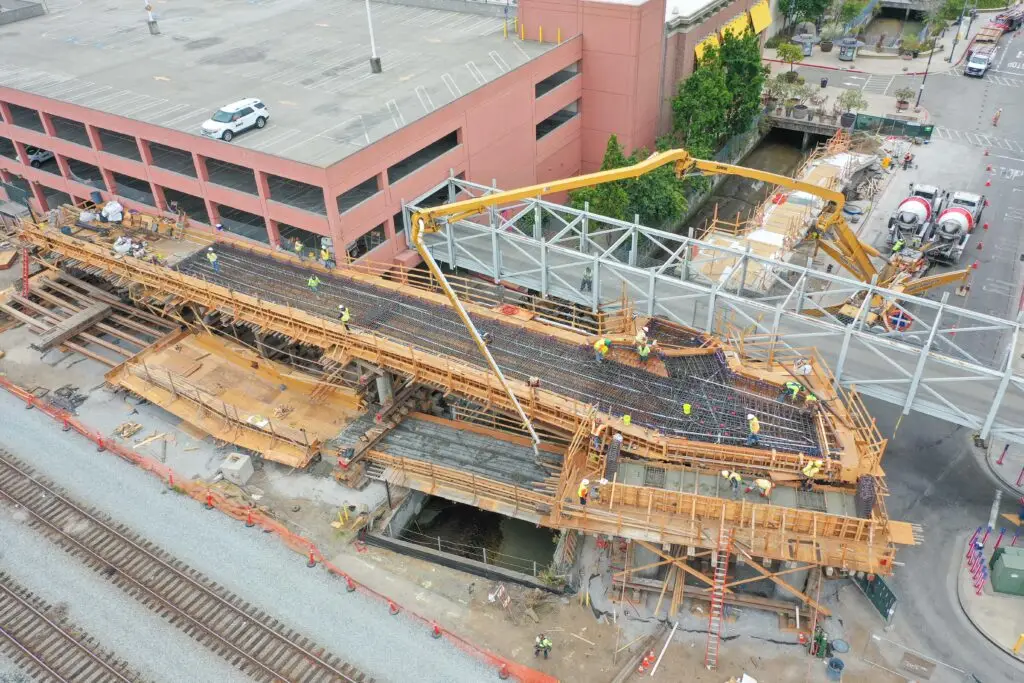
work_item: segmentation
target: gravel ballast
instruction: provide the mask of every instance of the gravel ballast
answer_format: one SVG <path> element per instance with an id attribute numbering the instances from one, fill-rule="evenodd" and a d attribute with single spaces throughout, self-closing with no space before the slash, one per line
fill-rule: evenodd
<path id="1" fill-rule="evenodd" d="M 16 582 L 53 606 L 66 604 L 68 620 L 98 641 L 100 647 L 136 670 L 148 681 L 222 681 L 229 683 L 249 681 L 248 677 L 168 623 L 133 598 L 69 555 L 22 521 L 26 515 L 0 503 L 0 538 L 4 539 L 0 551 L 0 565 Z"/>
<path id="2" fill-rule="evenodd" d="M 25 410 L 23 403 L 0 390 L 0 412 L 4 417 L 0 445 L 57 483 L 80 502 L 92 506 L 125 523 L 173 555 L 293 629 L 300 632 L 381 682 L 474 683 L 496 677 L 493 669 L 444 640 L 432 640 L 427 626 L 403 613 L 392 617 L 385 602 L 359 593 L 346 593 L 343 582 L 320 569 L 306 569 L 304 558 L 286 549 L 274 536 L 249 528 L 184 496 L 169 492 L 163 482 L 109 453 L 97 453 L 94 445 L 77 434 L 62 432 L 56 422 L 37 410 Z M 50 570 L 34 567 L 45 578 Z M 65 557 L 62 562 L 78 562 Z"/>

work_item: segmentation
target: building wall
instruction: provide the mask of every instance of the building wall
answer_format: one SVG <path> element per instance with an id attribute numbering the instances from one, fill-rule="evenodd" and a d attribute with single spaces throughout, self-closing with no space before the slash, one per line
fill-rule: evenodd
<path id="1" fill-rule="evenodd" d="M 326 169 L 290 161 L 251 150 L 7 88 L 0 88 L 0 136 L 11 139 L 23 159 L 25 145 L 55 152 L 58 166 L 48 165 L 52 172 L 31 167 L 0 155 L 0 179 L 10 182 L 12 173 L 30 182 L 34 210 L 46 210 L 44 188 L 52 188 L 82 200 L 98 189 L 75 180 L 68 169 L 69 158 L 99 167 L 103 186 L 99 191 L 105 200 L 115 196 L 127 207 L 151 213 L 167 211 L 164 187 L 201 198 L 207 211 L 189 218 L 207 226 L 216 221 L 220 204 L 262 216 L 271 242 L 276 240 L 278 222 L 330 237 L 339 245 L 346 245 L 382 223 L 389 241 L 370 253 L 375 260 L 391 261 L 405 249 L 404 239 L 397 235 L 393 219 L 404 203 L 413 201 L 454 173 L 464 173 L 469 180 L 509 187 L 536 183 L 539 171 L 577 173 L 580 121 L 578 115 L 538 141 L 535 124 L 581 98 L 581 79 L 577 76 L 535 99 L 534 87 L 538 82 L 580 60 L 582 44 L 580 38 L 565 41 L 547 53 Z M 309 184 L 322 190 L 326 215 L 275 201 L 268 174 Z M 458 132 L 458 146 L 392 184 L 388 182 L 387 168 L 454 130 Z M 207 160 L 227 161 L 252 171 L 256 194 L 210 182 Z M 191 153 L 196 177 L 154 166 L 148 143 L 157 143 Z M 97 130 L 101 128 L 134 137 L 142 162 L 105 152 Z M 128 175 L 148 184 L 155 206 L 141 204 L 116 192 L 112 172 Z M 373 176 L 379 177 L 379 192 L 342 214 L 338 211 L 337 196 Z M 89 138 L 81 144 L 55 137 L 53 115 L 84 123 Z M 40 111 L 44 133 L 13 125 L 9 102 Z"/>
<path id="2" fill-rule="evenodd" d="M 599 168 L 610 134 L 616 134 L 628 153 L 639 147 L 653 148 L 658 128 L 658 98 L 664 34 L 665 0 L 647 0 L 636 5 L 596 0 L 520 0 L 518 16 L 527 37 L 561 32 L 563 36 L 582 32 L 582 50 L 581 171 L 588 172 Z"/>

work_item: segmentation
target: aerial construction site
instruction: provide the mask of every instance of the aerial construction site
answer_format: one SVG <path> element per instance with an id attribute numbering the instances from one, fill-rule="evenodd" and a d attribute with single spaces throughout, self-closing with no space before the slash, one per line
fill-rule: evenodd
<path id="1" fill-rule="evenodd" d="M 191 481 L 189 492 L 213 506 L 213 491 L 240 515 L 271 511 L 246 487 L 256 466 L 330 471 L 332 486 L 358 497 L 370 482 L 385 482 L 387 501 L 344 510 L 339 529 L 351 524 L 361 540 L 391 538 L 406 498 L 425 495 L 486 510 L 553 531 L 557 542 L 548 585 L 596 600 L 582 574 L 582 547 L 592 543 L 610 561 L 606 598 L 617 605 L 657 600 L 653 613 L 673 620 L 687 599 L 707 605 L 703 666 L 717 668 L 723 621 L 739 608 L 777 611 L 795 631 L 814 635 L 816 621 L 832 614 L 821 598 L 824 582 L 851 577 L 870 582 L 895 570 L 900 549 L 920 542 L 918 527 L 887 515 L 883 438 L 856 391 L 841 387 L 818 352 L 747 334 L 723 320 L 717 336 L 635 310 L 628 295 L 607 296 L 596 307 L 441 271 L 424 239 L 528 197 L 636 176 L 668 163 L 680 174 L 736 174 L 764 180 L 775 188 L 751 227 L 713 225 L 693 250 L 693 269 L 711 280 L 726 278 L 734 265 L 701 256 L 727 228 L 734 238 L 775 245 L 772 257 L 783 260 L 790 250 L 821 248 L 862 279 L 915 291 L 965 279 L 964 270 L 927 279 L 858 242 L 843 218 L 844 189 L 867 165 L 841 136 L 828 144 L 796 180 L 752 169 L 695 160 L 682 151 L 663 152 L 631 167 L 409 211 L 410 239 L 426 263 L 414 268 L 318 259 L 316 247 L 277 249 L 191 227 L 183 212 L 173 219 L 130 212 L 115 223 L 103 217 L 109 205 L 66 205 L 43 216 L 8 217 L 8 239 L 22 259 L 21 280 L 4 293 L 0 311 L 11 324 L 29 329 L 37 353 L 59 348 L 103 365 L 105 385 L 166 411 L 199 437 L 210 436 L 228 452 L 213 479 Z M 858 292 L 815 314 L 887 317 L 886 308 L 898 303 Z M 438 537 L 436 561 L 500 581 L 500 568 L 446 557 Z M 66 425 L 77 404 L 66 393 L 51 396 Z M 536 560 L 531 577 L 505 578 L 510 586 L 539 579 Z M 746 277 L 762 291 L 768 275 L 750 271 Z M 130 421 L 117 427 L 124 440 L 133 435 Z"/>

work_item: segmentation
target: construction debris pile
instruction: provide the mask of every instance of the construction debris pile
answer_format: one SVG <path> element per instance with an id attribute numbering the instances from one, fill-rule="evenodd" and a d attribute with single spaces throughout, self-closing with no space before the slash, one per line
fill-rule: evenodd
<path id="1" fill-rule="evenodd" d="M 77 388 L 69 384 L 61 387 L 57 389 L 48 395 L 47 399 L 49 403 L 58 408 L 76 415 L 77 408 L 81 405 L 88 399 L 88 395 L 80 393 Z"/>

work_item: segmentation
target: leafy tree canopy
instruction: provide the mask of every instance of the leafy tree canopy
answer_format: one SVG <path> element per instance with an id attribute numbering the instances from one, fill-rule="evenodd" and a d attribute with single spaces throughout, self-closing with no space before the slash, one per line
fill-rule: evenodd
<path id="1" fill-rule="evenodd" d="M 780 0 L 779 7 L 780 11 L 784 16 L 791 17 L 800 22 L 805 21 L 815 21 L 821 18 L 830 7 L 832 0 Z"/>

